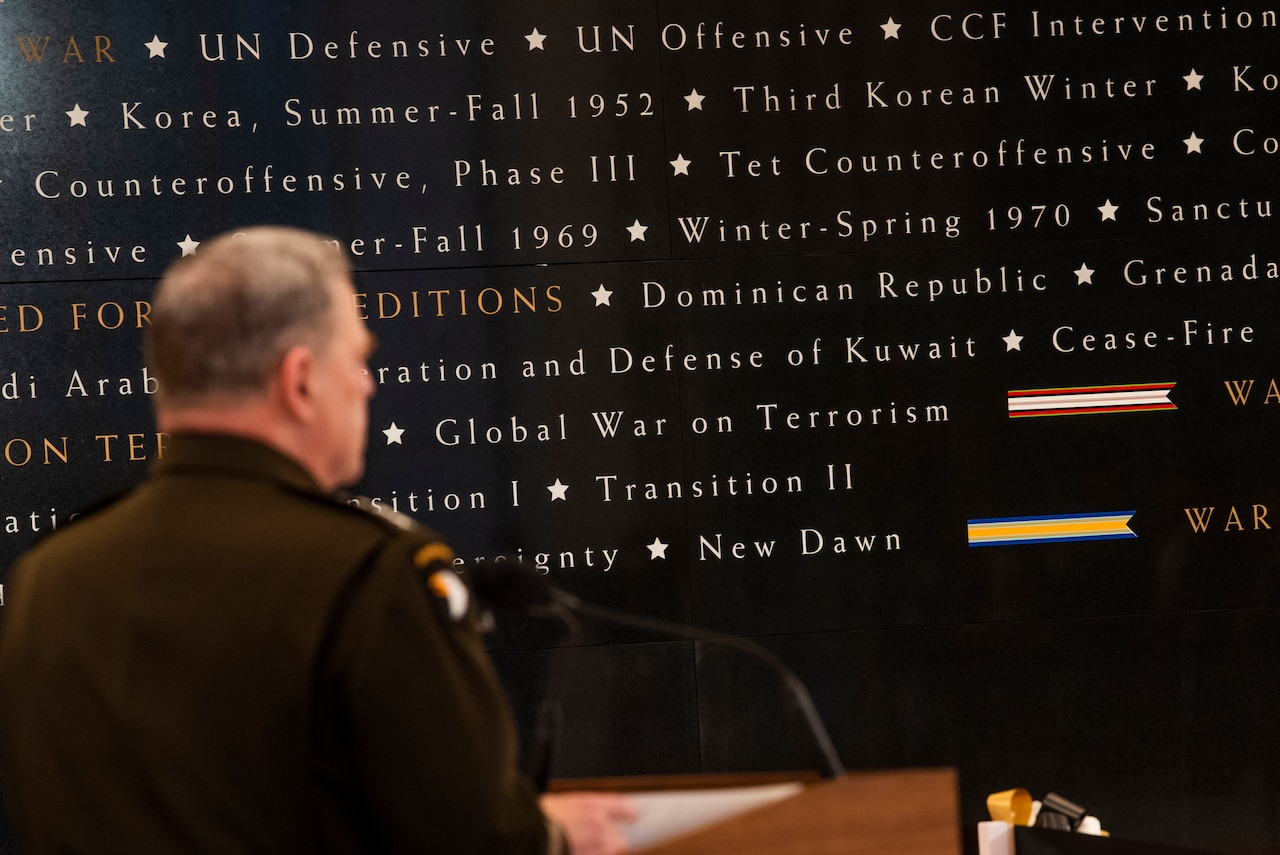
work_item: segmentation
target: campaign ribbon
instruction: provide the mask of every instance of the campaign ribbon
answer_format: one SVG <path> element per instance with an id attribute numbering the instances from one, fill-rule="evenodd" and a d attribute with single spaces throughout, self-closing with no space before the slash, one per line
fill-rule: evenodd
<path id="1" fill-rule="evenodd" d="M 1178 408 L 1168 397 L 1176 382 L 1159 383 L 1049 388 L 1043 389 L 1013 390 L 1008 392 L 1008 415 L 1013 418 L 1114 413 L 1131 413 L 1170 410 Z"/>
<path id="2" fill-rule="evenodd" d="M 1137 534 L 1127 526 L 1136 511 L 1115 511 L 1094 513 L 1014 517 L 968 520 L 968 542 L 971 547 L 1036 543 L 1073 542 L 1098 540 L 1136 538 Z"/>

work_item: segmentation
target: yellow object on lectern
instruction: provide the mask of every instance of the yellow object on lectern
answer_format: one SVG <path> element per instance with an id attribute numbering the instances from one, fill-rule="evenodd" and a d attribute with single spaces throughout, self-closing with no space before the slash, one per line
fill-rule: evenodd
<path id="1" fill-rule="evenodd" d="M 1032 797 L 1026 789 L 1016 788 L 991 794 L 987 799 L 987 807 L 993 821 L 1003 821 L 1013 825 L 1027 826 L 1030 822 L 1033 808 Z"/>

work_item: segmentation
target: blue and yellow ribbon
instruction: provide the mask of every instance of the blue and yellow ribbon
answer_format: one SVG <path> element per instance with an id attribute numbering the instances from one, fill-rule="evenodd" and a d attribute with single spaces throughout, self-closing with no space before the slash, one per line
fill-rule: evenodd
<path id="1" fill-rule="evenodd" d="M 1134 538 L 1138 535 L 1127 526 L 1136 511 L 1116 511 L 1091 513 L 1016 517 L 968 520 L 968 542 L 971 547 L 986 546 L 998 546 L 1035 543 L 1055 543 Z"/>

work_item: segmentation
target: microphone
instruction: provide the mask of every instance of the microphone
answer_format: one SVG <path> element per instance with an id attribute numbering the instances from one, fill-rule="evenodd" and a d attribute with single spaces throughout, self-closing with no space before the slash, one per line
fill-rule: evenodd
<path id="1" fill-rule="evenodd" d="M 582 616 L 643 630 L 681 640 L 699 641 L 728 647 L 747 654 L 765 663 L 780 679 L 804 717 L 807 731 L 822 761 L 823 777 L 834 778 L 844 776 L 845 770 L 805 685 L 777 656 L 753 641 L 691 626 L 636 615 L 588 603 L 552 585 L 534 569 L 521 560 L 504 557 L 491 561 L 466 565 L 465 572 L 476 598 L 494 608 L 504 611 L 560 618 L 574 628 L 574 616 Z"/>
<path id="2" fill-rule="evenodd" d="M 475 596 L 487 605 L 498 610 L 516 613 L 541 613 L 552 606 L 557 591 L 542 575 L 519 559 L 500 556 L 491 561 L 465 564 L 463 568 L 466 577 Z"/>

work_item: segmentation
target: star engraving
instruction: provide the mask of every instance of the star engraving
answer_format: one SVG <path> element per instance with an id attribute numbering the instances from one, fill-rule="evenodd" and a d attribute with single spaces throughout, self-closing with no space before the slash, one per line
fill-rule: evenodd
<path id="1" fill-rule="evenodd" d="M 611 306 L 610 301 L 613 291 L 607 289 L 602 282 L 598 289 L 591 294 L 595 299 L 595 307 L 606 306 Z"/>
<path id="2" fill-rule="evenodd" d="M 529 50 L 545 50 L 544 46 L 544 42 L 547 36 L 540 33 L 536 27 L 525 37 L 529 44 Z"/>
<path id="3" fill-rule="evenodd" d="M 66 115 L 70 118 L 70 127 L 80 126 L 87 127 L 86 118 L 90 111 L 82 109 L 77 102 L 72 110 L 66 111 Z"/>
<path id="4" fill-rule="evenodd" d="M 558 477 L 553 484 L 546 486 L 551 496 L 551 501 L 567 501 L 567 495 L 568 485 L 562 483 Z"/>
<path id="5" fill-rule="evenodd" d="M 1095 271 L 1088 267 L 1086 263 L 1082 263 L 1081 267 L 1077 270 L 1073 271 L 1077 277 L 1077 285 L 1089 284 L 1093 284 L 1092 280 L 1092 276 Z"/>
<path id="6" fill-rule="evenodd" d="M 884 24 L 880 25 L 884 33 L 884 39 L 899 39 L 899 30 L 902 25 L 895 22 L 891 16 Z"/>
<path id="7" fill-rule="evenodd" d="M 669 545 L 663 542 L 659 538 L 655 538 L 654 542 L 646 546 L 650 552 L 650 560 L 666 559 L 666 551 Z"/>
<path id="8" fill-rule="evenodd" d="M 182 257 L 187 257 L 195 254 L 196 250 L 200 244 L 200 241 L 194 240 L 188 232 L 183 241 L 176 243 L 182 249 Z"/>
<path id="9" fill-rule="evenodd" d="M 683 96 L 688 105 L 688 111 L 699 110 L 700 112 L 703 108 L 703 100 L 707 97 L 701 94 L 694 87 L 689 95 Z"/>
<path id="10" fill-rule="evenodd" d="M 1107 199 L 1104 204 L 1098 207 L 1101 214 L 1101 221 L 1117 221 L 1116 214 L 1119 207 L 1113 204 Z"/>
<path id="11" fill-rule="evenodd" d="M 1199 154 L 1203 152 L 1201 147 L 1204 140 L 1192 132 L 1190 136 L 1183 141 L 1187 148 L 1187 154 L 1194 153 Z"/>
<path id="12" fill-rule="evenodd" d="M 1187 92 L 1193 89 L 1202 91 L 1201 82 L 1204 78 L 1204 75 L 1199 74 L 1193 67 L 1189 74 L 1182 76 L 1186 83 Z"/>
<path id="13" fill-rule="evenodd" d="M 689 168 L 691 161 L 684 158 L 683 153 L 678 153 L 677 158 L 669 162 L 673 169 L 673 176 L 680 175 L 689 176 Z"/>
<path id="14" fill-rule="evenodd" d="M 1010 333 L 1002 339 L 1006 346 L 1006 352 L 1017 351 L 1021 350 L 1021 343 L 1024 337 L 1017 334 L 1015 330 L 1011 329 Z"/>
<path id="15" fill-rule="evenodd" d="M 646 240 L 645 235 L 648 226 L 642 225 L 637 218 L 632 225 L 625 227 L 629 233 L 631 242 L 641 241 L 642 242 Z"/>
<path id="16" fill-rule="evenodd" d="M 405 429 L 398 427 L 393 421 L 388 429 L 382 431 L 386 437 L 386 445 L 396 444 L 403 445 L 402 438 Z"/>
<path id="17" fill-rule="evenodd" d="M 168 43 L 160 40 L 159 35 L 154 35 L 152 40 L 143 45 L 149 49 L 149 58 L 166 58 L 165 53 Z"/>

